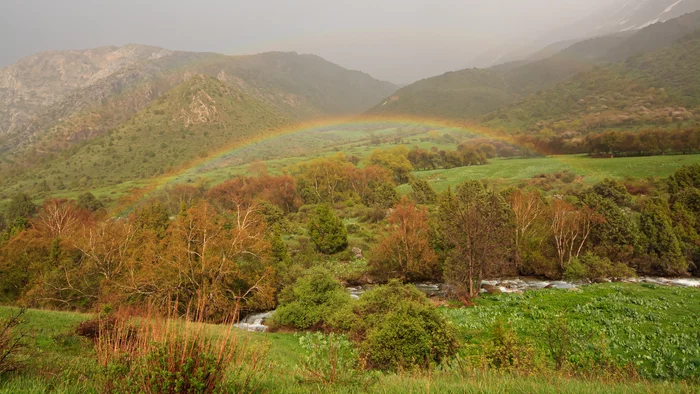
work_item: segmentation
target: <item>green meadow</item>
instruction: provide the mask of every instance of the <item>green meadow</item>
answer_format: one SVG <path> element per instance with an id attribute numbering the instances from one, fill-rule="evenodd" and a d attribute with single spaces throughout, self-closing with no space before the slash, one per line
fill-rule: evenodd
<path id="1" fill-rule="evenodd" d="M 237 332 L 241 341 L 267 348 L 266 367 L 260 376 L 256 393 L 343 393 L 356 392 L 389 393 L 550 393 L 561 392 L 584 393 L 691 393 L 700 391 L 700 321 L 696 318 L 700 313 L 700 289 L 663 287 L 641 284 L 602 284 L 587 286 L 576 292 L 564 290 L 539 290 L 516 294 L 485 295 L 472 307 L 443 307 L 439 309 L 457 329 L 463 342 L 460 358 L 465 360 L 482 355 L 493 340 L 493 328 L 499 324 L 514 332 L 517 346 L 531 348 L 534 371 L 528 374 L 464 367 L 463 362 L 449 363 L 429 373 L 405 371 L 397 373 L 367 372 L 362 386 L 355 387 L 307 381 L 299 363 L 305 352 L 296 333 L 257 333 Z M 35 310 L 26 311 L 21 329 L 30 334 L 19 358 L 25 367 L 18 372 L 5 375 L 0 381 L 0 393 L 92 393 L 101 391 L 101 369 L 96 361 L 96 351 L 91 341 L 76 334 L 77 324 L 94 317 L 88 314 Z M 546 323 L 564 318 L 575 333 L 572 340 L 581 352 L 608 352 L 614 359 L 635 365 L 641 376 L 622 378 L 589 377 L 585 379 L 549 370 L 537 371 L 540 364 L 548 362 L 546 339 L 542 336 Z M 206 329 L 215 335 L 228 329 L 224 326 L 211 325 Z M 2 307 L 0 317 L 5 317 L 17 309 Z"/>

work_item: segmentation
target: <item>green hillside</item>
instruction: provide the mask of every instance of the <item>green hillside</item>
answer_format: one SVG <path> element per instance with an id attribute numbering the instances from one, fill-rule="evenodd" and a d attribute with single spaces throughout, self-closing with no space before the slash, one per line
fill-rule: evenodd
<path id="1" fill-rule="evenodd" d="M 512 128 L 517 127 L 531 128 L 538 124 L 576 117 L 583 123 L 590 114 L 605 118 L 613 117 L 617 120 L 603 119 L 602 123 L 616 125 L 637 122 L 635 111 L 624 110 L 630 104 L 659 108 L 666 105 L 687 106 L 697 104 L 690 98 L 697 97 L 694 78 L 696 61 L 694 38 L 686 38 L 683 43 L 676 43 L 700 27 L 700 11 L 667 22 L 652 25 L 636 32 L 627 32 L 580 41 L 554 45 L 528 61 L 514 62 L 493 67 L 487 70 L 471 69 L 448 73 L 414 83 L 399 90 L 369 112 L 381 114 L 404 114 L 476 121 L 491 111 L 499 111 L 486 116 L 487 126 Z M 664 93 L 657 95 L 649 106 L 640 96 L 649 96 L 642 90 L 652 88 L 667 88 L 682 96 L 683 100 L 667 100 Z M 616 104 L 591 105 L 592 98 L 610 100 L 611 95 Z M 591 121 L 598 127 L 602 121 L 595 119 Z M 660 114 L 651 114 L 655 120 L 661 118 Z M 559 52 L 545 58 L 555 49 Z"/>
<path id="2" fill-rule="evenodd" d="M 167 93 L 119 127 L 72 150 L 66 154 L 18 177 L 12 177 L 9 164 L 5 166 L 7 175 L 2 177 L 6 188 L 15 183 L 19 189 L 46 192 L 71 187 L 92 187 L 116 184 L 129 180 L 153 177 L 166 173 L 193 159 L 205 157 L 224 146 L 234 145 L 261 133 L 266 133 L 291 121 L 269 106 L 208 76 L 197 75 Z"/>
<path id="3" fill-rule="evenodd" d="M 405 114 L 429 116 L 445 118 L 458 118 L 469 117 L 492 111 L 507 103 L 514 101 L 516 97 L 510 93 L 504 74 L 493 70 L 468 69 L 455 72 L 450 72 L 437 77 L 428 78 L 402 88 L 369 112 L 377 114 Z"/>
<path id="4" fill-rule="evenodd" d="M 514 102 L 540 90 L 553 86 L 579 72 L 590 70 L 598 63 L 597 58 L 624 40 L 621 36 L 594 39 L 575 44 L 569 48 L 548 58 L 528 63 L 518 62 L 486 69 L 469 69 L 453 72 L 422 80 L 399 90 L 380 104 L 368 112 L 376 114 L 405 114 L 467 120 L 471 120 Z"/>
<path id="5" fill-rule="evenodd" d="M 700 40 L 699 34 L 693 34 L 664 49 L 632 57 L 624 63 L 600 67 L 585 73 L 581 73 L 552 89 L 546 90 L 486 116 L 483 124 L 489 127 L 537 132 L 547 128 L 564 131 L 569 130 L 582 131 L 599 130 L 617 127 L 631 129 L 650 126 L 665 127 L 672 125 L 685 125 L 699 117 L 692 109 L 698 106 L 698 94 L 700 90 Z"/>

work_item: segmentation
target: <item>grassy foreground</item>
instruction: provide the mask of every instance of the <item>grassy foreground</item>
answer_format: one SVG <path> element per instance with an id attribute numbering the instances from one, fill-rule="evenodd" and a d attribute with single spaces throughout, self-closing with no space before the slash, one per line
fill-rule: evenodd
<path id="1" fill-rule="evenodd" d="M 257 391 L 275 393 L 335 392 L 421 393 L 425 392 L 446 393 L 548 393 L 561 392 L 584 393 L 655 393 L 698 392 L 697 380 L 700 361 L 700 289 L 668 288 L 643 285 L 606 284 L 589 286 L 578 292 L 547 290 L 517 294 L 485 296 L 472 308 L 441 308 L 442 312 L 456 325 L 465 343 L 465 355 L 489 340 L 491 326 L 499 320 L 511 325 L 518 335 L 536 348 L 541 346 L 542 326 L 564 313 L 577 325 L 587 327 L 591 332 L 605 334 L 612 353 L 634 364 L 643 377 L 620 381 L 584 380 L 570 377 L 565 373 L 543 372 L 526 376 L 480 369 L 441 368 L 429 373 L 369 374 L 373 377 L 360 387 L 351 388 L 338 385 L 323 385 L 304 380 L 298 369 L 298 362 L 303 351 L 295 334 L 285 333 L 239 333 L 246 339 L 269 347 L 268 360 L 270 364 L 262 376 Z M 100 373 L 93 345 L 90 341 L 75 334 L 75 328 L 82 321 L 91 318 L 90 314 L 35 310 L 28 310 L 22 327 L 33 335 L 21 357 L 25 367 L 22 372 L 3 376 L 0 380 L 0 393 L 86 393 L 99 392 Z M 0 311 L 2 318 L 12 312 L 12 308 L 2 307 Z M 686 380 L 673 379 L 665 381 L 668 376 L 686 376 Z M 224 330 L 223 326 L 211 326 L 212 333 Z M 684 374 L 671 368 L 685 368 Z"/>

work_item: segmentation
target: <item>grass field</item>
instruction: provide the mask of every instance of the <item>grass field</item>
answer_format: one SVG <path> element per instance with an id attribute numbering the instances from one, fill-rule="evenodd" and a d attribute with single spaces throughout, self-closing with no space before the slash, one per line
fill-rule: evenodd
<path id="1" fill-rule="evenodd" d="M 589 184 L 598 182 L 606 178 L 621 179 L 630 178 L 667 177 L 683 166 L 700 163 L 700 155 L 682 155 L 603 159 L 596 159 L 581 155 L 570 155 L 539 158 L 517 159 L 492 159 L 489 164 L 481 166 L 460 167 L 452 169 L 414 172 L 415 177 L 427 179 L 436 191 L 443 191 L 449 186 L 454 186 L 468 180 L 487 180 L 491 183 L 513 184 L 541 174 L 549 174 L 561 171 L 569 171 L 581 177 L 584 182 Z"/>
<path id="2" fill-rule="evenodd" d="M 654 380 L 605 381 L 575 379 L 564 374 L 538 373 L 525 376 L 478 369 L 460 370 L 453 368 L 443 368 L 429 373 L 415 372 L 371 374 L 370 385 L 360 389 L 306 382 L 297 371 L 297 363 L 303 351 L 295 334 L 285 333 L 250 334 L 241 332 L 248 340 L 267 344 L 269 348 L 269 366 L 261 381 L 259 391 L 274 393 L 339 392 L 418 393 L 428 392 L 441 393 L 548 393 L 563 392 L 586 393 L 691 393 L 700 391 L 700 386 L 676 380 L 668 381 L 655 371 L 667 371 L 674 365 L 678 368 L 696 368 L 686 371 L 688 378 L 694 377 L 696 384 L 700 371 L 700 322 L 696 319 L 700 311 L 700 289 L 659 287 L 633 284 L 606 284 L 586 287 L 581 291 L 550 290 L 513 294 L 483 296 L 473 308 L 441 308 L 442 312 L 456 325 L 466 346 L 466 354 L 488 340 L 490 327 L 499 319 L 507 322 L 523 339 L 541 347 L 542 326 L 557 315 L 565 314 L 576 325 L 579 321 L 595 332 L 605 334 L 612 353 L 628 359 Z M 23 351 L 23 360 L 26 366 L 23 372 L 0 377 L 0 393 L 98 393 L 100 370 L 95 361 L 95 351 L 91 342 L 75 334 L 76 324 L 92 316 L 80 313 L 28 310 L 23 328 L 32 334 L 28 348 Z M 12 308 L 0 308 L 0 317 L 8 315 Z M 221 326 L 209 326 L 214 331 L 226 329 Z"/>

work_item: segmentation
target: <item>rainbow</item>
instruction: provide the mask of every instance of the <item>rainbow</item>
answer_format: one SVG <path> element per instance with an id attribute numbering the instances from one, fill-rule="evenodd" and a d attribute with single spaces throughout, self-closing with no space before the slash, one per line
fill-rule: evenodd
<path id="1" fill-rule="evenodd" d="M 168 185 L 176 183 L 184 175 L 197 172 L 205 168 L 217 165 L 243 149 L 262 142 L 286 136 L 310 132 L 342 128 L 347 127 L 375 129 L 380 125 L 384 125 L 388 128 L 405 127 L 427 127 L 435 129 L 457 129 L 467 133 L 505 142 L 514 145 L 519 145 L 511 136 L 460 122 L 435 118 L 408 116 L 371 116 L 327 118 L 295 124 L 245 138 L 236 140 L 233 144 L 221 148 L 206 157 L 195 159 L 185 163 L 175 170 L 150 180 L 147 187 L 134 190 L 129 200 L 131 205 L 152 193 L 152 192 Z"/>

